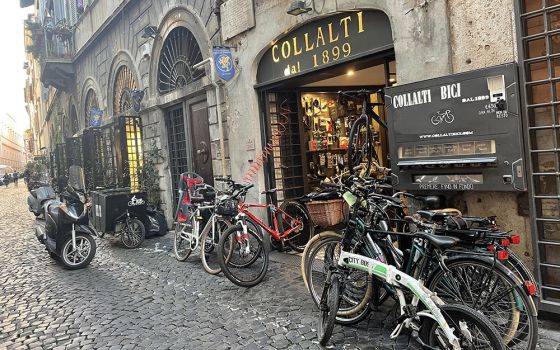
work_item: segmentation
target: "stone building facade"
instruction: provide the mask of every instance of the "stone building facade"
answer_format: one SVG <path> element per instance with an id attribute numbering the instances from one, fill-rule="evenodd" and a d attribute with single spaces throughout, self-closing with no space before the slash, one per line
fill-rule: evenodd
<path id="1" fill-rule="evenodd" d="M 303 13 L 298 15 L 286 13 L 294 2 L 287 0 L 174 0 L 164 1 L 144 0 L 92 1 L 75 22 L 69 56 L 44 62 L 43 81 L 50 85 L 49 104 L 45 126 L 52 149 L 59 129 L 66 136 L 74 135 L 89 126 L 91 108 L 101 109 L 105 123 L 115 116 L 130 111 L 130 91 L 145 91 L 138 113 L 142 121 L 144 151 L 153 148 L 160 149 L 163 158 L 158 160 L 162 205 L 168 217 L 172 217 L 176 176 L 182 171 L 202 169 L 212 177 L 227 174 L 239 181 L 253 171 L 252 180 L 260 191 L 278 185 L 275 171 L 284 171 L 288 166 L 275 167 L 268 159 L 261 167 L 258 163 L 272 132 L 266 118 L 272 111 L 264 109 L 272 90 L 278 96 L 305 88 L 318 93 L 319 83 L 329 84 L 331 94 L 336 86 L 330 78 L 339 80 L 353 63 L 372 74 L 379 68 L 387 77 L 380 76 L 376 86 L 410 83 L 512 62 L 519 62 L 525 51 L 519 47 L 522 18 L 527 11 L 546 11 L 542 4 L 528 10 L 523 7 L 530 1 L 498 0 L 457 1 L 325 0 L 306 1 Z M 272 53 L 273 60 L 299 53 L 296 41 L 273 49 L 277 43 L 284 43 L 290 34 L 324 20 L 325 34 L 330 29 L 327 19 L 358 11 L 384 16 L 388 24 L 384 25 L 391 43 L 368 56 L 364 54 L 352 61 L 341 59 L 299 74 L 298 68 L 273 81 L 263 81 L 260 71 L 267 67 L 265 62 Z M 498 215 L 501 227 L 522 234 L 522 244 L 513 248 L 541 274 L 538 238 L 532 176 L 527 176 L 528 191 L 467 191 L 442 193 L 448 205 L 457 207 L 469 215 Z M 191 66 L 211 56 L 213 45 L 231 48 L 237 74 L 232 80 L 219 83 L 220 99 L 216 95 L 209 65 L 204 65 L 204 75 Z M 558 268 L 547 267 L 548 285 L 557 285 Z M 549 300 L 560 299 L 558 290 L 549 289 Z M 533 165 L 526 159 L 525 172 L 530 175 Z M 356 20 L 342 20 L 339 24 L 356 25 Z M 267 200 L 255 190 L 252 199 Z M 514 141 L 523 145 L 528 157 L 527 140 Z M 309 190 L 308 177 L 300 174 L 306 184 L 302 189 Z M 185 49 L 177 45 L 187 40 L 192 44 Z M 344 47 L 330 53 L 345 56 Z M 373 40 L 375 33 L 371 33 L 361 41 Z M 36 5 L 40 13 L 43 9 L 40 1 Z M 555 239 L 559 241 L 558 231 L 553 230 Z M 284 191 L 283 198 L 293 197 Z M 528 126 L 524 118 L 520 124 Z M 335 34 L 330 32 L 333 43 Z"/>

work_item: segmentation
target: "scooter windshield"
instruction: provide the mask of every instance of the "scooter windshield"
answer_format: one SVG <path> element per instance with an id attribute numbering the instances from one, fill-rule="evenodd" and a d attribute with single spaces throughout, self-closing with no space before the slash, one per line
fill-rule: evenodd
<path id="1" fill-rule="evenodd" d="M 84 176 L 82 167 L 73 165 L 69 167 L 69 172 L 68 185 L 72 187 L 73 189 L 81 191 L 85 190 Z"/>

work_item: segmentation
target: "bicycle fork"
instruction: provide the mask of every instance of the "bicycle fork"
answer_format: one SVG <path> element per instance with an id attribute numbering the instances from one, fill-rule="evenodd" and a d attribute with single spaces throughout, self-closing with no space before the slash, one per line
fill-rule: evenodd
<path id="1" fill-rule="evenodd" d="M 241 234 L 238 230 L 236 233 L 236 239 L 240 246 L 240 253 L 243 254 L 249 254 L 250 252 L 249 238 L 247 225 L 245 221 L 245 214 L 241 213 L 239 214 L 240 218 L 239 222 L 242 227 L 242 232 Z"/>

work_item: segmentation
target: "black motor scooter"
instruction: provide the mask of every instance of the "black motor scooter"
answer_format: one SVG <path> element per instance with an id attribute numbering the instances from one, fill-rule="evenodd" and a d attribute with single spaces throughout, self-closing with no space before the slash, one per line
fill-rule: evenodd
<path id="1" fill-rule="evenodd" d="M 48 201 L 56 200 L 56 195 L 54 189 L 47 180 L 30 179 L 27 184 L 27 187 L 30 193 L 27 199 L 27 202 L 29 207 L 29 211 L 33 213 L 37 217 L 43 215 L 44 204 Z"/>
<path id="2" fill-rule="evenodd" d="M 93 237 L 97 234 L 89 225 L 88 210 L 89 206 L 83 193 L 84 187 L 82 167 L 71 166 L 69 184 L 60 195 L 61 201 L 53 199 L 45 202 L 43 209 L 44 219 L 36 218 L 36 234 L 38 241 L 45 245 L 50 256 L 58 260 L 68 269 L 80 269 L 86 267 L 92 260 L 96 252 L 96 243 Z"/>

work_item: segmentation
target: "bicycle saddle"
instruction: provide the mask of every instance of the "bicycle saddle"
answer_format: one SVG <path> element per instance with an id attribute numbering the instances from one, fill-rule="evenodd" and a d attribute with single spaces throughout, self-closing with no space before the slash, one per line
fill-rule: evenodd
<path id="1" fill-rule="evenodd" d="M 261 192 L 261 194 L 272 194 L 276 193 L 277 189 L 278 188 L 275 188 L 267 190 Z"/>
<path id="2" fill-rule="evenodd" d="M 437 248 L 437 249 L 442 250 L 452 247 L 456 245 L 460 242 L 460 238 L 449 236 L 438 236 L 422 232 L 414 233 L 414 236 L 423 239 L 427 240 L 430 244 Z"/>
<path id="3" fill-rule="evenodd" d="M 420 210 L 415 213 L 423 220 L 433 222 L 442 223 L 445 219 L 447 217 L 454 214 L 453 213 L 447 212 L 428 211 L 424 210 Z"/>

